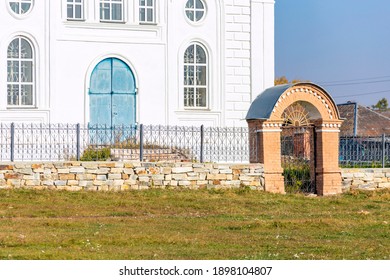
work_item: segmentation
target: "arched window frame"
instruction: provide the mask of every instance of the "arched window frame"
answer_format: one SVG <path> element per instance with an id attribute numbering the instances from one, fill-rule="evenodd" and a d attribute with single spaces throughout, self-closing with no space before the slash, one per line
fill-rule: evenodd
<path id="1" fill-rule="evenodd" d="M 209 106 L 209 57 L 208 52 L 205 46 L 198 42 L 192 42 L 186 49 L 183 56 L 183 104 L 185 109 L 207 109 Z M 200 57 L 198 57 L 200 49 L 204 55 L 204 60 Z M 192 61 L 191 55 L 194 59 Z M 191 49 L 193 51 L 191 54 Z"/>
<path id="2" fill-rule="evenodd" d="M 34 2 L 33 0 L 8 0 L 8 6 L 10 10 L 15 15 L 19 17 L 21 17 L 31 12 L 32 8 L 33 8 Z"/>
<path id="3" fill-rule="evenodd" d="M 15 36 L 8 45 L 7 50 L 7 107 L 11 108 L 16 107 L 24 107 L 28 108 L 35 107 L 36 75 L 36 57 L 33 43 L 30 40 L 23 36 Z"/>

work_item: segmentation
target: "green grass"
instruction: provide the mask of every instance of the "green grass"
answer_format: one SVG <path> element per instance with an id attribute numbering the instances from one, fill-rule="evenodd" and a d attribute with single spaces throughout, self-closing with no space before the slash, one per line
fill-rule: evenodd
<path id="1" fill-rule="evenodd" d="M 160 190 L 117 192 L 80 192 L 13 190 L 0 190 L 0 259 L 271 259 L 390 259 L 390 191 L 374 192 L 354 192 L 335 197 L 307 197 L 298 194 L 280 195 L 254 191 L 191 190 Z"/>

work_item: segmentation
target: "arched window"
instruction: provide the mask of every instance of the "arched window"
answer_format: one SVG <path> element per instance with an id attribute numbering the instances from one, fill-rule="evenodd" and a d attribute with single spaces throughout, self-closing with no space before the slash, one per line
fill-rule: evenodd
<path id="1" fill-rule="evenodd" d="M 9 4 L 12 11 L 17 14 L 20 15 L 27 13 L 30 9 L 31 9 L 33 0 L 18 0 L 14 1 L 9 1 Z"/>
<path id="2" fill-rule="evenodd" d="M 207 54 L 203 46 L 198 43 L 192 43 L 186 50 L 184 54 L 184 107 L 191 108 L 205 108 L 209 105 L 207 103 L 208 97 L 208 63 Z"/>
<path id="3" fill-rule="evenodd" d="M 7 52 L 7 104 L 10 106 L 34 106 L 35 71 L 34 67 L 35 61 L 33 48 L 28 40 L 22 37 L 17 37 L 9 44 Z"/>

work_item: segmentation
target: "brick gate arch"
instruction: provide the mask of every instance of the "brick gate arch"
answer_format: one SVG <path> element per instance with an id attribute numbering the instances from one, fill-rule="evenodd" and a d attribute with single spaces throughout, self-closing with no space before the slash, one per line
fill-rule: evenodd
<path id="1" fill-rule="evenodd" d="M 283 85 L 270 88 L 261 93 L 252 103 L 246 117 L 249 128 L 250 146 L 250 151 L 257 151 L 250 154 L 250 162 L 264 163 L 265 187 L 266 191 L 281 193 L 285 193 L 284 183 L 281 164 L 281 149 L 280 144 L 281 128 L 283 124 L 283 112 L 290 106 L 298 102 L 305 104 L 312 124 L 314 125 L 316 137 L 315 160 L 316 192 L 320 195 L 328 195 L 341 193 L 341 172 L 338 163 L 339 131 L 342 122 L 336 105 L 331 96 L 323 89 L 319 86 L 312 83 L 300 83 L 292 85 Z"/>

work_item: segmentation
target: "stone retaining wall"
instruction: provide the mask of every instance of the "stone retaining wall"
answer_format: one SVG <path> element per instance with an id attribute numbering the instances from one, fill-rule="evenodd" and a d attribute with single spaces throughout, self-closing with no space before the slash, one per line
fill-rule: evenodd
<path id="1" fill-rule="evenodd" d="M 238 164 L 186 163 L 180 162 L 176 163 L 162 162 L 151 163 L 137 162 L 53 162 L 48 163 L 0 163 L 0 188 L 64 189 L 73 191 L 82 190 L 120 190 L 177 187 L 196 189 L 201 188 L 237 188 L 241 186 L 248 186 L 254 189 L 264 190 L 263 166 L 259 164 Z"/>
<path id="2" fill-rule="evenodd" d="M 352 169 L 342 169 L 342 185 L 343 191 L 348 191 L 352 189 L 358 189 L 373 190 L 383 188 L 390 188 L 390 168 L 384 168 L 360 169 L 354 168 Z"/>

